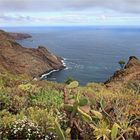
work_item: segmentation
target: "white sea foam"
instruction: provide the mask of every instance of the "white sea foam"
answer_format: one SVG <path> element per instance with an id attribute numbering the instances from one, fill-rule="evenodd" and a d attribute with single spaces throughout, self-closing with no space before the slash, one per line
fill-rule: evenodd
<path id="1" fill-rule="evenodd" d="M 61 60 L 61 61 L 63 65 L 64 67 L 65 65 L 65 69 L 63 70 L 68 70 L 69 69 L 66 64 L 66 60 L 69 60 L 67 58 L 63 58 L 63 60 Z"/>
<path id="2" fill-rule="evenodd" d="M 41 75 L 40 79 L 41 79 L 48 76 L 49 75 L 55 72 L 59 71 L 59 69 L 57 70 L 53 70 L 45 74 Z"/>
<path id="3" fill-rule="evenodd" d="M 64 59 L 62 60 L 61 61 L 64 67 L 65 66 L 66 68 L 66 64 Z"/>
<path id="4" fill-rule="evenodd" d="M 68 70 L 70 68 L 67 67 L 63 70 Z"/>
<path id="5" fill-rule="evenodd" d="M 58 70 L 53 70 L 45 74 L 41 75 L 40 79 L 43 79 L 45 76 L 47 79 L 47 76 L 55 72 L 60 71 L 60 69 L 56 69 Z M 64 62 L 66 59 L 67 58 L 63 58 L 63 60 L 61 60 L 62 63 L 64 67 L 66 67 L 65 69 L 68 69 L 66 66 L 66 63 Z"/>

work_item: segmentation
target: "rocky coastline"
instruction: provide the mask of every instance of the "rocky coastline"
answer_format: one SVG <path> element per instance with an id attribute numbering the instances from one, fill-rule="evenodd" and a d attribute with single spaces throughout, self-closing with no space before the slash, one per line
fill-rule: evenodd
<path id="1" fill-rule="evenodd" d="M 26 48 L 17 43 L 15 40 L 19 39 L 23 39 L 30 38 L 31 36 L 27 34 L 17 33 L 10 33 L 0 30 L 0 72 L 7 71 L 11 73 L 16 75 L 21 74 L 25 74 L 33 78 L 34 79 L 42 79 L 52 73 L 64 69 L 66 66 L 64 62 L 63 58 L 60 57 L 55 55 L 50 52 L 43 46 L 38 46 L 38 48 Z M 124 68 L 116 71 L 104 84 L 108 87 L 112 87 L 117 86 L 123 84 L 127 84 L 132 81 L 135 81 L 140 84 L 140 60 L 134 56 L 130 56 L 128 61 Z"/>
<path id="2" fill-rule="evenodd" d="M 33 78 L 42 76 L 44 74 L 50 73 L 50 71 L 56 71 L 64 69 L 65 67 L 63 64 L 62 58 L 53 54 L 47 50 L 47 48 L 43 46 L 38 46 L 38 48 L 26 48 L 17 43 L 15 40 L 20 39 L 24 39 L 29 37 L 31 36 L 27 34 L 13 33 L 8 33 L 4 31 L 0 30 L 0 71 L 7 71 L 11 73 L 16 75 L 19 74 L 25 74 Z"/>
<path id="3" fill-rule="evenodd" d="M 130 56 L 128 61 L 124 67 L 124 68 L 121 69 L 116 71 L 117 72 L 114 72 L 113 76 L 110 77 L 104 84 L 108 87 L 115 87 L 117 90 L 117 87 L 121 87 L 119 86 L 124 85 L 132 84 L 132 83 L 136 85 L 136 84 L 139 85 L 140 85 L 140 61 L 137 57 L 133 56 Z"/>
<path id="4" fill-rule="evenodd" d="M 21 40 L 29 38 L 32 38 L 32 36 L 28 34 L 24 33 L 17 33 L 9 32 L 9 36 L 10 35 L 12 39 L 17 40 Z"/>

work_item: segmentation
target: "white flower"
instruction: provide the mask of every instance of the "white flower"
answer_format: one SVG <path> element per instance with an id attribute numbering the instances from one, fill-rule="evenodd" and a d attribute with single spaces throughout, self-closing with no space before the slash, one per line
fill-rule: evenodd
<path id="1" fill-rule="evenodd" d="M 17 130 L 13 130 L 15 131 L 12 133 L 16 134 L 17 132 Z"/>
<path id="2" fill-rule="evenodd" d="M 25 127 L 25 125 L 24 123 L 21 127 L 23 127 L 21 128 Z"/>

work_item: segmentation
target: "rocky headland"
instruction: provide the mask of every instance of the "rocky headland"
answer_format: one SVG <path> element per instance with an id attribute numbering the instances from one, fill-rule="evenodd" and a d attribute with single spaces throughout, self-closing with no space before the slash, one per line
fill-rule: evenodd
<path id="1" fill-rule="evenodd" d="M 17 33 L 8 33 L 4 31 L 0 30 L 0 70 L 1 72 L 6 70 L 7 71 L 11 72 L 13 74 L 27 74 L 28 76 L 35 77 L 40 77 L 45 74 L 50 73 L 52 72 L 50 71 L 57 71 L 62 69 L 65 67 L 62 62 L 62 58 L 55 55 L 48 51 L 45 47 L 41 46 L 38 46 L 38 48 L 26 48 L 17 43 L 15 40 L 19 39 L 23 39 L 30 38 L 31 36 L 27 34 Z M 134 56 L 130 56 L 128 61 L 124 68 L 116 71 L 104 84 L 108 87 L 115 87 L 115 89 L 118 85 L 127 84 L 134 81 L 140 84 L 140 60 Z"/>
<path id="2" fill-rule="evenodd" d="M 5 71 L 5 70 L 17 75 L 18 74 L 25 74 L 32 77 L 39 77 L 43 74 L 47 73 L 53 70 L 60 70 L 64 68 L 64 66 L 62 62 L 62 58 L 55 55 L 48 51 L 45 47 L 41 46 L 40 46 L 37 48 L 26 48 L 22 46 L 15 41 L 15 39 L 24 39 L 29 37 L 30 36 L 26 34 L 12 33 L 8 33 L 4 31 L 0 30 L 0 72 Z"/>
<path id="3" fill-rule="evenodd" d="M 140 84 L 140 60 L 134 56 L 130 56 L 128 61 L 126 65 L 125 64 L 124 68 L 119 70 L 114 73 L 112 77 L 110 77 L 110 79 L 105 82 L 105 85 L 108 87 L 113 87 L 115 84 L 115 86 L 122 85 L 122 84 L 125 85 L 130 84 L 128 83 L 134 82 L 138 84 Z"/>
<path id="4" fill-rule="evenodd" d="M 9 32 L 9 36 L 10 35 L 12 39 L 16 40 L 20 40 L 30 38 L 32 38 L 32 36 L 28 34 L 24 33 L 17 33 Z"/>

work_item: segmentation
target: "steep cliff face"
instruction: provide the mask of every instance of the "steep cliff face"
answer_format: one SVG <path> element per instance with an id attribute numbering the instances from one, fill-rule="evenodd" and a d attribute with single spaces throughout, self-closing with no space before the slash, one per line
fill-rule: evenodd
<path id="1" fill-rule="evenodd" d="M 115 72 L 113 76 L 107 81 L 104 83 L 108 86 L 110 86 L 120 84 L 126 84 L 132 81 L 134 81 L 138 83 L 140 83 L 140 60 L 134 56 L 130 56 L 132 57 L 129 57 L 129 61 L 128 62 L 125 66 L 124 69 L 119 70 Z"/>
<path id="2" fill-rule="evenodd" d="M 0 31 L 0 72 L 6 70 L 14 74 L 26 74 L 32 77 L 37 77 L 52 70 L 54 70 L 63 69 L 64 67 L 61 61 L 62 60 L 60 57 L 56 56 L 48 51 L 45 47 L 41 46 L 40 45 L 37 49 L 35 48 L 25 48 L 23 47 L 14 40 L 9 33 L 3 32 L 5 31 Z"/>

